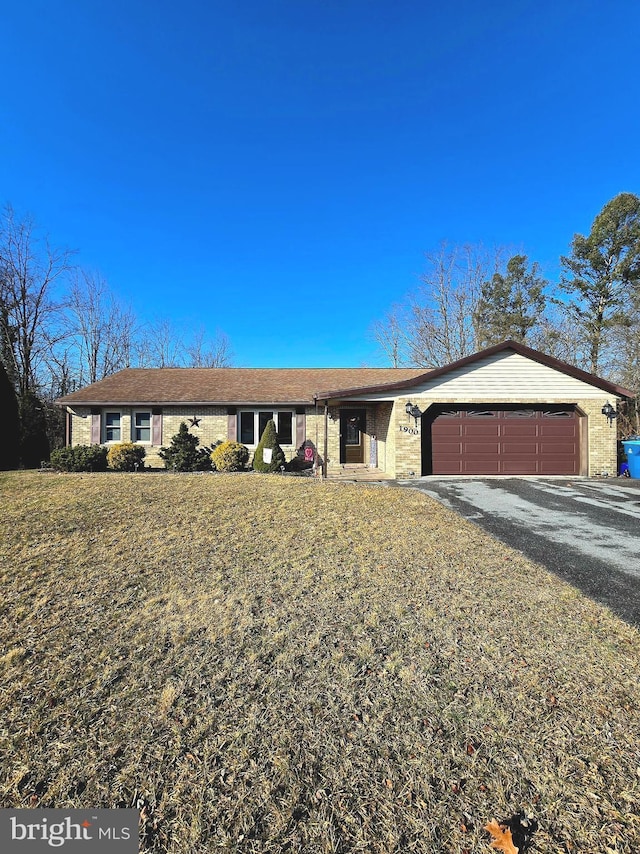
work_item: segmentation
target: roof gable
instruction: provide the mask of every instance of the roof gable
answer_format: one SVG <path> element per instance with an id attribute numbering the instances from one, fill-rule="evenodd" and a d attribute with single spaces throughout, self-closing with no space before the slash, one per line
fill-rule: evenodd
<path id="1" fill-rule="evenodd" d="M 635 396 L 634 392 L 603 379 L 562 361 L 515 341 L 509 340 L 485 349 L 446 365 L 397 382 L 363 388 L 336 389 L 321 392 L 317 397 L 327 399 L 349 396 L 357 396 L 381 392 L 401 391 L 414 389 L 426 383 L 432 385 L 435 380 L 476 365 L 493 356 L 511 351 L 533 361 L 613 395 L 630 398 Z"/>

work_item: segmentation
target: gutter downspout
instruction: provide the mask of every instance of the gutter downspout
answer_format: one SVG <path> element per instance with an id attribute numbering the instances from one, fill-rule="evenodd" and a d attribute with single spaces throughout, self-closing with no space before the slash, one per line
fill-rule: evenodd
<path id="1" fill-rule="evenodd" d="M 324 447 L 323 470 L 323 478 L 327 480 L 328 474 L 328 460 L 327 456 L 328 444 L 328 400 L 324 400 Z"/>
<path id="2" fill-rule="evenodd" d="M 314 476 L 317 476 L 319 452 L 319 439 L 318 416 L 319 416 L 318 401 L 317 395 L 314 395 L 315 413 L 315 417 L 314 421 L 315 427 L 315 440 L 314 453 L 313 472 Z"/>

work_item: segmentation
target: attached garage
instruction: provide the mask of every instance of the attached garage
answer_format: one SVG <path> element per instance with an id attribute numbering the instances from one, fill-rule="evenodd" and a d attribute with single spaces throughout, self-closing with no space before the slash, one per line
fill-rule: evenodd
<path id="1" fill-rule="evenodd" d="M 433 406 L 423 419 L 422 440 L 422 462 L 423 474 L 448 475 L 464 474 L 471 475 L 578 475 L 581 471 L 581 417 L 575 406 L 556 404 L 535 405 L 517 404 L 490 404 L 440 405 Z"/>
<path id="2" fill-rule="evenodd" d="M 126 369 L 58 400 L 67 410 L 67 435 L 76 444 L 108 443 L 129 439 L 147 446 L 147 461 L 161 465 L 158 452 L 184 421 L 204 445 L 225 438 L 255 447 L 266 416 L 277 416 L 277 429 L 288 456 L 312 450 L 312 459 L 321 461 L 325 474 L 372 469 L 390 478 L 414 478 L 423 475 L 526 475 L 599 476 L 617 473 L 615 409 L 619 400 L 634 396 L 631 391 L 514 341 L 507 341 L 435 369 L 413 368 L 276 369 L 202 368 Z"/>

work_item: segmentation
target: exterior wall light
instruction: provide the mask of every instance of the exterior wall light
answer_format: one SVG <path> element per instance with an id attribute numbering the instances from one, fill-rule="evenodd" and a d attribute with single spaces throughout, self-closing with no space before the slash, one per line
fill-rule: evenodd
<path id="1" fill-rule="evenodd" d="M 417 420 L 422 417 L 423 413 L 416 404 L 412 404 L 410 401 L 406 403 L 405 410 L 407 415 L 414 418 L 416 424 L 417 426 Z"/>
<path id="2" fill-rule="evenodd" d="M 614 407 L 608 401 L 602 408 L 601 413 L 607 418 L 609 423 L 609 427 L 611 427 L 614 419 L 617 417 L 617 413 Z"/>

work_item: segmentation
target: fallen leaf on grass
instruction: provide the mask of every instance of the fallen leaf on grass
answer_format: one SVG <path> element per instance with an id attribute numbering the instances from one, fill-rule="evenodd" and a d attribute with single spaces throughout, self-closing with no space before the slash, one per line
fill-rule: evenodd
<path id="1" fill-rule="evenodd" d="M 491 847 L 501 851 L 505 854 L 519 854 L 519 849 L 513 843 L 511 831 L 507 825 L 500 825 L 494 818 L 491 822 L 484 826 L 484 829 L 490 833 L 493 838 L 491 842 Z"/>

